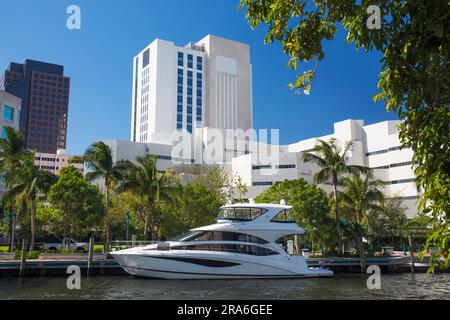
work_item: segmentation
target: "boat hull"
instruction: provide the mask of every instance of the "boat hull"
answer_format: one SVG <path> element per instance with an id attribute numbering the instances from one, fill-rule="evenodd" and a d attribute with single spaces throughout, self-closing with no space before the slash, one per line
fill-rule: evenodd
<path id="1" fill-rule="evenodd" d="M 113 254 L 114 257 L 127 273 L 133 276 L 166 279 L 266 279 L 291 278 L 329 277 L 333 275 L 332 271 L 326 269 L 308 268 L 305 263 L 295 263 L 299 261 L 277 261 L 273 259 L 265 259 L 261 257 L 242 258 L 238 255 L 230 256 L 217 256 L 179 255 L 175 255 L 153 254 L 154 255 L 132 254 Z M 291 257 L 294 259 L 299 257 Z"/>

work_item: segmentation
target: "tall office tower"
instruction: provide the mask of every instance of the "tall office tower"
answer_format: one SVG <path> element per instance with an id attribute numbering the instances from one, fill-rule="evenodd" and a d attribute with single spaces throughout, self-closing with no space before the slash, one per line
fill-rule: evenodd
<path id="1" fill-rule="evenodd" d="M 170 135 L 176 130 L 193 132 L 193 128 L 210 127 L 222 129 L 248 129 L 252 127 L 252 82 L 249 45 L 209 35 L 195 44 L 189 43 L 183 47 L 176 46 L 173 42 L 157 39 L 137 55 L 133 61 L 133 85 L 132 106 L 131 141 L 137 142 L 170 143 Z"/>
<path id="2" fill-rule="evenodd" d="M 35 150 L 39 152 L 56 153 L 58 149 L 66 149 L 67 125 L 69 98 L 70 78 L 64 76 L 64 66 L 26 59 L 23 64 L 11 63 L 0 81 L 0 89 L 12 94 L 22 99 L 22 108 L 20 116 L 20 128 L 25 131 L 27 148 Z"/>

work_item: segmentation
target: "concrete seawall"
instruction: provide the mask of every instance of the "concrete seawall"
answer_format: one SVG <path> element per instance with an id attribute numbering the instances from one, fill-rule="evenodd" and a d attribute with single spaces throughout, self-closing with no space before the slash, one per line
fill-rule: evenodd
<path id="1" fill-rule="evenodd" d="M 87 275 L 88 264 L 86 255 L 69 256 L 59 255 L 54 257 L 49 256 L 43 257 L 45 259 L 31 260 L 26 261 L 24 276 L 67 276 L 66 270 L 69 266 L 76 265 L 80 267 L 83 275 Z M 337 273 L 361 273 L 360 260 L 356 258 L 315 258 L 307 260 L 310 267 L 316 267 L 327 268 Z M 366 258 L 366 266 L 374 265 L 378 265 L 383 273 L 407 273 L 411 272 L 411 268 L 408 257 L 376 257 L 376 258 Z M 94 276 L 99 275 L 126 275 L 126 273 L 114 259 L 106 259 L 105 255 L 96 255 L 91 265 L 90 275 Z M 0 261 L 0 277 L 16 277 L 20 276 L 20 261 L 16 260 L 12 260 L 10 255 L 7 260 L 4 255 Z M 426 272 L 428 268 L 427 263 L 417 263 L 415 267 L 415 272 Z"/>

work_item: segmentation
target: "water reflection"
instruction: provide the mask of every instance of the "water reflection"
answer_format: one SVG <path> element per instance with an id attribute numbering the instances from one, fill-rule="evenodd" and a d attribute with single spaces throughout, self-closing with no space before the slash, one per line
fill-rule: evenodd
<path id="1" fill-rule="evenodd" d="M 182 281 L 168 280 L 137 279 L 129 277 L 102 277 L 82 278 L 81 285 L 81 290 L 68 290 L 66 286 L 66 278 L 6 278 L 0 279 L 0 299 L 184 299 L 329 299 L 450 299 L 450 274 L 438 274 L 428 276 L 424 274 L 401 274 L 381 275 L 381 290 L 368 290 L 366 284 L 368 275 L 363 274 L 339 275 L 329 279 L 243 280 L 202 280 L 196 281 L 186 280 Z"/>

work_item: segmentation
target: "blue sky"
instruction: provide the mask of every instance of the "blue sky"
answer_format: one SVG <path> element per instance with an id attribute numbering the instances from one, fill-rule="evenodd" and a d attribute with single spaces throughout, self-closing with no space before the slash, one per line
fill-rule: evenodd
<path id="1" fill-rule="evenodd" d="M 351 118 L 365 120 L 366 124 L 397 118 L 394 114 L 387 113 L 382 104 L 372 103 L 372 97 L 377 91 L 380 54 L 359 52 L 351 45 L 345 45 L 345 32 L 341 29 L 334 41 L 325 43 L 325 60 L 320 64 L 313 90 L 309 96 L 297 95 L 287 88 L 288 83 L 295 79 L 295 73 L 287 68 L 288 57 L 282 53 L 280 44 L 264 45 L 264 27 L 251 31 L 242 11 L 237 10 L 238 0 L 69 0 L 19 0 L 11 1 L 1 0 L 0 5 L 2 16 L 2 39 L 0 47 L 0 68 L 5 69 L 10 61 L 21 62 L 27 58 L 65 65 L 65 74 L 71 78 L 71 88 L 69 112 L 68 153 L 81 154 L 93 142 L 100 139 L 118 139 L 129 140 L 131 105 L 132 71 L 132 57 L 155 38 L 170 40 L 180 45 L 199 40 L 209 33 L 250 44 L 253 69 L 253 119 L 255 128 L 280 128 L 280 143 L 292 143 L 302 139 L 332 133 L 334 122 Z M 68 30 L 66 26 L 66 8 L 72 4 L 80 5 L 82 15 L 82 30 Z"/>

